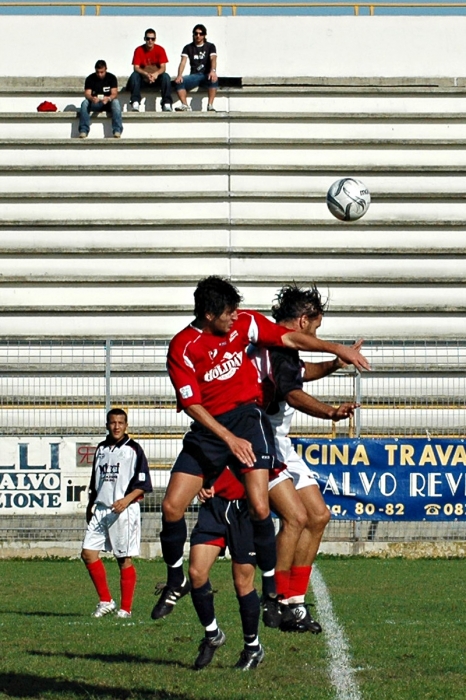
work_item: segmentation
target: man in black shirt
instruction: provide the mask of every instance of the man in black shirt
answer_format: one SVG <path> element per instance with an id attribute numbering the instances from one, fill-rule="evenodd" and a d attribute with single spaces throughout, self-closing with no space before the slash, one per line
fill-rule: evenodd
<path id="1" fill-rule="evenodd" d="M 114 138 L 120 138 L 123 129 L 122 125 L 121 106 L 118 100 L 118 87 L 117 78 L 111 73 L 107 71 L 107 63 L 103 60 L 98 60 L 95 65 L 95 72 L 87 77 L 85 81 L 84 92 L 85 98 L 81 105 L 79 119 L 79 138 L 87 138 L 90 128 L 90 112 L 104 112 L 111 113 L 112 121 L 112 129 Z"/>
<path id="2" fill-rule="evenodd" d="M 203 87 L 208 89 L 208 102 L 207 111 L 215 111 L 213 104 L 218 86 L 218 80 L 216 72 L 217 62 L 217 54 L 215 45 L 205 40 L 207 32 L 205 25 L 197 24 L 193 29 L 193 42 L 187 45 L 183 49 L 175 83 L 175 88 L 182 105 L 177 111 L 192 111 L 187 102 L 187 92 L 195 87 Z M 188 59 L 190 63 L 190 74 L 183 79 L 183 72 Z"/>

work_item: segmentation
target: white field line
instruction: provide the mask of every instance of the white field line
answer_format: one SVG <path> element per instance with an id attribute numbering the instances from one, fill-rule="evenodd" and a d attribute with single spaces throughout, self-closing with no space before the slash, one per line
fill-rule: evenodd
<path id="1" fill-rule="evenodd" d="M 355 679 L 350 657 L 348 641 L 334 613 L 330 596 L 324 580 L 314 563 L 311 579 L 311 584 L 314 592 L 317 614 L 317 618 L 322 625 L 328 650 L 329 660 L 329 673 L 331 682 L 336 691 L 336 700 L 363 700 Z"/>

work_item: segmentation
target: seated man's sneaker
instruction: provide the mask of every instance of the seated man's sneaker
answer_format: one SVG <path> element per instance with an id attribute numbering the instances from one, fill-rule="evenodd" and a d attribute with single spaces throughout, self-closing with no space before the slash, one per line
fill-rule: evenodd
<path id="1" fill-rule="evenodd" d="M 189 105 L 181 104 L 180 106 L 175 109 L 175 111 L 183 112 L 188 111 L 192 111 L 192 109 Z"/>
<path id="2" fill-rule="evenodd" d="M 117 131 L 113 133 L 114 138 L 118 138 L 117 139 L 121 138 L 121 133 Z"/>
<path id="3" fill-rule="evenodd" d="M 116 608 L 116 603 L 113 600 L 109 601 L 103 601 L 99 602 L 95 610 L 91 615 L 96 618 L 100 618 L 110 613 L 115 612 Z"/>
<path id="4" fill-rule="evenodd" d="M 204 637 L 199 646 L 199 653 L 194 663 L 194 668 L 197 670 L 201 670 L 210 664 L 217 649 L 226 643 L 226 636 L 220 628 L 217 634 L 214 638 Z"/>
<path id="5" fill-rule="evenodd" d="M 174 588 L 170 588 L 166 586 L 160 591 L 156 591 L 156 595 L 160 595 L 160 599 L 154 607 L 151 614 L 152 619 L 162 619 L 171 613 L 177 602 L 191 591 L 191 584 L 186 578 L 181 586 Z"/>
<path id="6" fill-rule="evenodd" d="M 88 137 L 88 133 L 84 131 L 80 131 L 82 132 L 79 132 L 79 137 L 80 139 L 84 139 Z"/>
<path id="7" fill-rule="evenodd" d="M 166 103 L 162 105 L 162 111 L 167 112 L 173 112 L 171 104 L 167 103 Z"/>
<path id="8" fill-rule="evenodd" d="M 137 112 L 139 112 L 140 106 L 139 102 L 135 101 L 132 104 L 132 111 Z"/>
<path id="9" fill-rule="evenodd" d="M 212 104 L 208 104 L 207 107 L 207 111 L 210 112 L 216 112 L 216 111 L 213 105 Z"/>
<path id="10" fill-rule="evenodd" d="M 245 648 L 241 653 L 238 661 L 235 665 L 234 668 L 244 671 L 256 668 L 259 664 L 263 661 L 265 654 L 263 647 L 259 645 L 259 649 L 255 651 L 250 650 Z"/>

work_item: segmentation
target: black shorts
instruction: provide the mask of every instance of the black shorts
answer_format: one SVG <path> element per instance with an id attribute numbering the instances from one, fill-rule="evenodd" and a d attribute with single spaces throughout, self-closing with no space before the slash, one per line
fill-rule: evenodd
<path id="1" fill-rule="evenodd" d="M 182 450 L 178 456 L 171 472 L 180 472 L 211 479 L 218 475 L 228 465 L 237 476 L 252 469 L 239 461 L 231 452 L 225 442 L 220 439 L 213 433 L 194 421 L 189 432 L 184 437 Z M 247 440 L 251 443 L 256 458 L 256 462 L 253 468 L 266 469 L 274 469 L 277 465 L 274 438 L 270 423 L 266 415 L 257 404 L 247 404 L 215 417 L 216 420 L 227 428 L 236 436 Z"/>
<path id="2" fill-rule="evenodd" d="M 229 501 L 217 495 L 203 503 L 199 510 L 198 520 L 191 534 L 190 545 L 209 545 L 221 547 L 223 554 L 226 547 L 228 547 L 233 561 L 239 564 L 247 564 L 256 565 L 256 559 L 253 538 L 253 531 L 246 500 Z"/>

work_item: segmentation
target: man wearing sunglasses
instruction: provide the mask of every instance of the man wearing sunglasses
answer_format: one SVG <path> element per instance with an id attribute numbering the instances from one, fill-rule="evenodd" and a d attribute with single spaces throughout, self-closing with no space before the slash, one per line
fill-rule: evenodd
<path id="1" fill-rule="evenodd" d="M 207 111 L 215 112 L 213 105 L 218 86 L 218 80 L 216 72 L 217 62 L 217 54 L 215 45 L 206 40 L 207 30 L 203 24 L 197 24 L 193 30 L 193 41 L 183 48 L 177 76 L 175 80 L 175 87 L 182 105 L 177 110 L 182 111 L 192 111 L 187 102 L 187 92 L 195 87 L 203 87 L 208 89 L 208 102 Z M 190 63 L 190 74 L 183 79 L 183 74 L 188 58 Z"/>
<path id="2" fill-rule="evenodd" d="M 133 66 L 134 70 L 127 83 L 127 88 L 131 93 L 130 101 L 132 105 L 132 111 L 139 111 L 141 100 L 141 87 L 160 89 L 162 110 L 168 112 L 172 112 L 171 81 L 170 77 L 166 71 L 166 66 L 168 59 L 164 48 L 156 43 L 156 34 L 154 29 L 150 28 L 145 31 L 144 45 L 136 47 L 133 58 Z"/>

